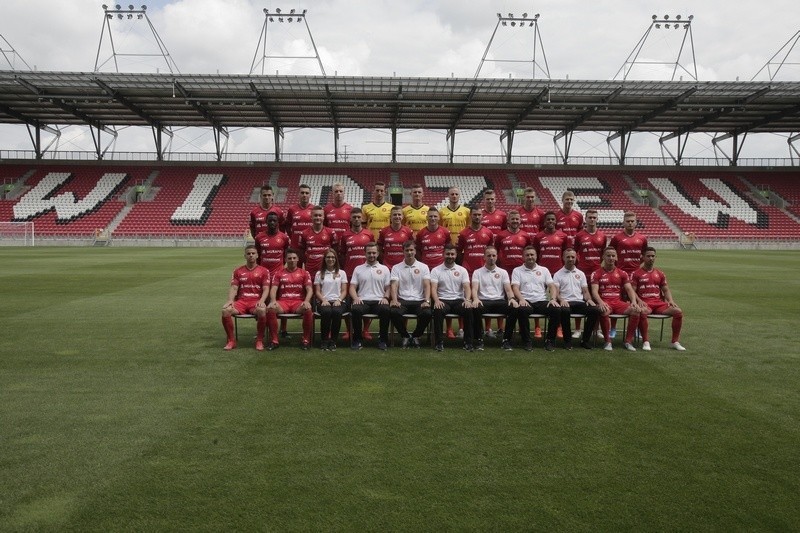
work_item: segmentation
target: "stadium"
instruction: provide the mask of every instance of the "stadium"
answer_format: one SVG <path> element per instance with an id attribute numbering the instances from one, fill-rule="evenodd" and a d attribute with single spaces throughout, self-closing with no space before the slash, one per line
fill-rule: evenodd
<path id="1" fill-rule="evenodd" d="M 103 6 L 103 27 L 94 72 L 43 71 L 10 65 L 0 72 L 0 124 L 16 138 L 30 139 L 31 149 L 0 147 L 0 274 L 3 324 L 0 394 L 5 494 L 0 500 L 0 530 L 75 529 L 597 530 L 628 529 L 797 530 L 799 377 L 796 343 L 800 210 L 794 143 L 800 138 L 800 82 L 773 77 L 784 63 L 774 62 L 768 80 L 703 82 L 681 54 L 665 63 L 673 76 L 661 80 L 627 78 L 652 31 L 671 23 L 683 39 L 691 39 L 691 20 L 655 16 L 616 80 L 551 79 L 541 46 L 523 61 L 534 76 L 486 77 L 479 75 L 502 28 L 520 25 L 540 46 L 539 15 L 500 14 L 475 77 L 342 76 L 326 74 L 303 9 L 290 13 L 312 42 L 307 60 L 321 68 L 319 74 L 265 74 L 267 38 L 290 14 L 266 10 L 250 74 L 184 74 L 177 71 L 144 6 Z M 253 351 L 254 320 L 237 321 L 238 349 L 225 352 L 219 310 L 245 246 L 254 240 L 247 221 L 267 184 L 280 208 L 298 205 L 300 184 L 311 187 L 310 205 L 331 204 L 333 184 L 343 184 L 347 204 L 368 205 L 379 182 L 393 205 L 410 204 L 412 185 L 423 185 L 425 205 L 446 208 L 450 188 L 457 187 L 465 206 L 480 207 L 486 190 L 497 192 L 497 210 L 517 210 L 531 187 L 542 211 L 558 211 L 564 191 L 574 191 L 578 211 L 598 210 L 600 228 L 610 236 L 622 230 L 623 214 L 633 212 L 686 316 L 680 353 L 651 325 L 652 351 L 595 350 L 546 352 L 538 339 L 532 352 L 500 350 L 500 339 L 487 338 L 486 351 L 466 353 L 454 339 L 439 353 L 427 342 L 419 350 L 401 350 L 396 338 L 389 350 L 300 351 L 299 321 L 289 320 L 290 337 L 276 352 Z M 147 22 L 169 72 L 121 72 L 100 61 L 115 23 Z M 250 129 L 272 142 L 273 151 L 239 152 L 229 149 L 228 139 Z M 789 157 L 743 157 L 742 147 L 755 138 L 789 145 Z M 378 152 L 353 152 L 339 138 L 355 131 L 381 132 Z M 328 149 L 287 152 L 286 136 L 322 131 Z M 171 141 L 188 130 L 206 132 L 209 151 L 173 151 Z M 408 137 L 433 133 L 445 142 L 439 154 L 408 151 Z M 459 152 L 459 139 L 489 131 L 496 150 Z M 573 138 L 600 138 L 607 154 L 573 154 Z M 66 129 L 86 131 L 88 149 L 58 149 Z M 116 141 L 134 130 L 147 133 L 135 150 L 116 150 Z M 532 135 L 544 136 L 553 154 L 532 153 L 521 145 Z M 690 156 L 687 141 L 707 139 L 715 157 Z M 650 142 L 655 155 L 628 152 Z M 3 37 L 4 59 L 18 53 Z"/>

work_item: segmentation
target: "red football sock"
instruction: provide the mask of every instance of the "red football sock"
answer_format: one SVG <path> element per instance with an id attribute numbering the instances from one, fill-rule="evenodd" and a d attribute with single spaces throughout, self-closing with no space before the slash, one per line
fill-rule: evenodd
<path id="1" fill-rule="evenodd" d="M 266 320 L 270 331 L 271 343 L 278 344 L 278 326 L 277 315 L 272 312 L 267 313 Z"/>
<path id="2" fill-rule="evenodd" d="M 606 343 L 610 342 L 609 332 L 610 328 L 610 318 L 606 315 L 600 317 L 600 324 L 602 333 L 604 338 L 604 342 Z"/>
<path id="3" fill-rule="evenodd" d="M 642 337 L 643 342 L 649 341 L 649 322 L 646 315 L 642 315 L 640 318 L 639 325 L 638 327 Z"/>
<path id="4" fill-rule="evenodd" d="M 629 318 L 625 341 L 627 343 L 632 343 L 633 341 L 635 332 L 639 325 L 640 319 L 639 315 L 631 315 Z"/>
<path id="5" fill-rule="evenodd" d="M 679 342 L 680 334 L 682 325 L 682 321 L 683 317 L 681 313 L 679 313 L 672 316 L 672 343 Z"/>
<path id="6" fill-rule="evenodd" d="M 266 314 L 263 316 L 257 316 L 257 340 L 261 341 L 263 342 L 267 326 L 267 318 Z"/>
<path id="7" fill-rule="evenodd" d="M 223 326 L 226 333 L 228 342 L 235 342 L 234 325 L 234 319 L 229 316 L 223 316 L 221 321 Z"/>
<path id="8" fill-rule="evenodd" d="M 313 323 L 314 318 L 311 310 L 307 310 L 303 315 L 302 323 L 303 331 L 303 342 L 307 344 L 311 344 L 311 334 Z"/>

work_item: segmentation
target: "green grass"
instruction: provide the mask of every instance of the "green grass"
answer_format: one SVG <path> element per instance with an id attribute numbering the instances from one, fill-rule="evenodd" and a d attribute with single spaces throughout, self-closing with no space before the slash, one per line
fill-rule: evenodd
<path id="1" fill-rule="evenodd" d="M 253 323 L 241 324 L 239 349 L 226 353 L 219 315 L 232 269 L 242 263 L 241 251 L 229 249 L 0 248 L 0 530 L 218 530 L 237 529 L 302 530 L 800 530 L 800 406 L 797 337 L 800 252 L 660 252 L 658 265 L 667 272 L 676 298 L 685 311 L 683 354 L 667 349 L 669 334 L 649 352 L 533 351 L 464 353 L 454 345 L 441 354 L 428 350 L 305 352 L 285 346 L 276 352 L 256 353 L 252 348 Z"/>

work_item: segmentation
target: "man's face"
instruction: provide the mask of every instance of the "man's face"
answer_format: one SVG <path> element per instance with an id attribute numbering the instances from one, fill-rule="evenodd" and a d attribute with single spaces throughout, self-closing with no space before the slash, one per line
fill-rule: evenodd
<path id="1" fill-rule="evenodd" d="M 404 255 L 404 259 L 407 264 L 414 264 L 415 260 L 416 249 L 414 245 L 406 247 L 403 251 Z"/>
<path id="2" fill-rule="evenodd" d="M 563 211 L 567 212 L 571 211 L 575 202 L 575 197 L 573 196 L 567 196 L 562 199 Z"/>
<path id="3" fill-rule="evenodd" d="M 444 259 L 445 263 L 449 268 L 453 266 L 455 262 L 457 255 L 457 251 L 454 249 L 448 249 L 444 251 Z"/>
<path id="4" fill-rule="evenodd" d="M 449 201 L 451 205 L 458 205 L 460 200 L 460 192 L 457 188 L 453 188 L 448 191 L 448 193 Z"/>
<path id="5" fill-rule="evenodd" d="M 298 264 L 299 258 L 296 253 L 288 253 L 286 256 L 286 269 L 291 271 L 296 269 Z"/>
<path id="6" fill-rule="evenodd" d="M 525 193 L 524 200 L 524 204 L 525 208 L 529 210 L 533 208 L 536 198 L 536 193 L 534 192 L 528 192 L 530 193 Z"/>
<path id="7" fill-rule="evenodd" d="M 423 188 L 414 188 L 411 190 L 412 204 L 416 207 L 422 206 L 423 196 Z"/>
<path id="8" fill-rule="evenodd" d="M 484 206 L 487 211 L 492 212 L 495 210 L 496 196 L 493 192 L 492 194 L 484 194 Z"/>
<path id="9" fill-rule="evenodd" d="M 632 235 L 635 231 L 637 220 L 635 216 L 626 216 L 623 223 L 626 234 Z"/>
<path id="10" fill-rule="evenodd" d="M 605 266 L 609 267 L 613 267 L 616 263 L 617 259 L 617 255 L 616 251 L 612 249 L 607 249 L 603 254 L 603 262 Z"/>
<path id="11" fill-rule="evenodd" d="M 269 190 L 262 190 L 260 195 L 261 199 L 261 203 L 263 207 L 268 208 L 272 206 L 273 202 L 273 191 Z"/>
<path id="12" fill-rule="evenodd" d="M 358 212 L 359 213 L 351 213 L 350 218 L 351 227 L 356 228 L 360 228 L 362 224 L 362 217 L 363 217 L 362 213 Z"/>
<path id="13" fill-rule="evenodd" d="M 591 213 L 587 213 L 585 218 L 587 227 L 592 230 L 597 227 L 598 217 L 598 213 L 594 212 L 589 212 Z"/>
<path id="14" fill-rule="evenodd" d="M 520 225 L 521 221 L 520 215 L 517 212 L 508 216 L 507 225 L 508 229 L 513 233 L 517 231 Z"/>
<path id="15" fill-rule="evenodd" d="M 546 230 L 548 231 L 552 231 L 555 229 L 556 223 L 556 219 L 555 215 L 550 215 L 546 216 L 545 219 L 544 225 Z"/>
<path id="16" fill-rule="evenodd" d="M 497 251 L 493 248 L 487 248 L 484 254 L 485 262 L 485 266 L 490 269 L 494 268 L 496 264 L 497 258 Z"/>
<path id="17" fill-rule="evenodd" d="M 431 230 L 435 230 L 439 224 L 439 216 L 438 211 L 428 211 L 427 216 L 428 228 Z"/>
<path id="18" fill-rule="evenodd" d="M 373 264 L 377 262 L 378 254 L 377 246 L 365 247 L 365 253 L 366 259 L 369 264 Z"/>
<path id="19" fill-rule="evenodd" d="M 344 186 L 335 186 L 332 191 L 333 197 L 333 203 L 338 206 L 344 203 Z"/>
<path id="20" fill-rule="evenodd" d="M 310 198 L 311 192 L 310 188 L 301 188 L 299 191 L 300 201 L 300 205 L 305 206 L 310 202 Z"/>
<path id="21" fill-rule="evenodd" d="M 274 234 L 277 232 L 278 224 L 278 216 L 272 212 L 267 218 L 267 225 L 269 234 Z"/>
<path id="22" fill-rule="evenodd" d="M 390 223 L 395 229 L 399 229 L 402 224 L 403 214 L 401 210 L 393 210 L 390 214 Z"/>
<path id="23" fill-rule="evenodd" d="M 258 253 L 256 249 L 252 248 L 247 248 L 244 255 L 248 265 L 252 265 L 256 263 L 258 259 Z"/>
<path id="24" fill-rule="evenodd" d="M 525 265 L 529 268 L 532 268 L 536 263 L 537 256 L 535 250 L 531 249 L 526 249 L 523 253 Z"/>
<path id="25" fill-rule="evenodd" d="M 318 229 L 322 226 L 324 219 L 324 211 L 319 209 L 312 210 L 312 224 Z"/>
<path id="26" fill-rule="evenodd" d="M 381 185 L 376 185 L 373 192 L 373 199 L 374 203 L 378 204 L 383 203 L 385 196 L 385 186 Z"/>
<path id="27" fill-rule="evenodd" d="M 482 217 L 482 213 L 480 210 L 474 209 L 470 212 L 470 217 L 473 227 L 477 228 L 481 223 Z"/>
<path id="28" fill-rule="evenodd" d="M 651 269 L 654 265 L 656 257 L 656 252 L 652 251 L 645 252 L 643 262 L 646 269 Z"/>
<path id="29" fill-rule="evenodd" d="M 576 263 L 577 256 L 575 251 L 570 250 L 564 253 L 563 258 L 564 262 L 564 266 L 569 270 L 573 269 Z"/>

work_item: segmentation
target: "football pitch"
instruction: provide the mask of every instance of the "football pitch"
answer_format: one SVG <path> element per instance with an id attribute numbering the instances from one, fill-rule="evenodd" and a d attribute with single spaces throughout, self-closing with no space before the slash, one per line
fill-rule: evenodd
<path id="1" fill-rule="evenodd" d="M 655 265 L 666 272 L 676 300 L 685 312 L 682 354 L 669 349 L 669 322 L 659 343 L 659 323 L 651 323 L 652 352 L 625 352 L 618 337 L 614 352 L 575 350 L 501 352 L 498 341 L 488 340 L 486 352 L 465 353 L 454 342 L 442 354 L 431 350 L 375 349 L 301 352 L 297 335 L 275 352 L 253 351 L 254 322 L 241 323 L 239 349 L 226 353 L 219 316 L 232 270 L 243 263 L 242 250 L 230 248 L 0 248 L 0 530 L 570 530 L 800 530 L 800 353 L 798 349 L 800 253 L 767 251 L 660 251 Z"/>

